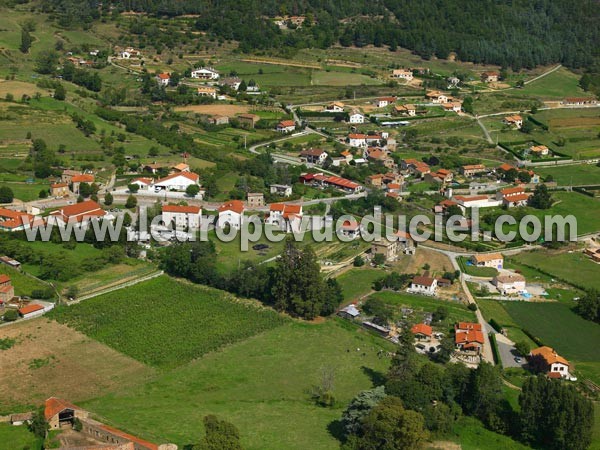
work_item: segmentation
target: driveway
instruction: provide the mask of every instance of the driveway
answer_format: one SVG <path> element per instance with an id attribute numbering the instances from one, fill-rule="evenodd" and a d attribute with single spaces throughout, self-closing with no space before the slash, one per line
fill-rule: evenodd
<path id="1" fill-rule="evenodd" d="M 498 351 L 502 364 L 503 368 L 523 368 L 526 363 L 526 358 L 521 357 L 521 363 L 516 363 L 515 358 L 519 355 L 514 346 L 509 341 L 509 340 L 499 333 L 495 333 Z"/>

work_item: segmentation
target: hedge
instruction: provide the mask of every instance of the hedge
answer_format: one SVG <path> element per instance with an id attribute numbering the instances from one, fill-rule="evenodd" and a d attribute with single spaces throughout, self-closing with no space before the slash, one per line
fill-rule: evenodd
<path id="1" fill-rule="evenodd" d="M 502 368 L 502 361 L 500 357 L 498 349 L 496 340 L 495 333 L 489 333 L 489 338 L 492 350 L 494 360 L 495 364 L 501 368 Z"/>

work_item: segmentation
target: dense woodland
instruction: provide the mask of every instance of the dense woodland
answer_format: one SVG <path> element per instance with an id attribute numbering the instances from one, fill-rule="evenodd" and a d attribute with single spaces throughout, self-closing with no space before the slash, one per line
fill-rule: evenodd
<path id="1" fill-rule="evenodd" d="M 119 0 L 110 2 L 63 0 L 42 0 L 42 10 L 51 13 L 62 26 L 77 26 L 89 24 L 103 16 L 115 15 L 122 11 L 131 10 L 161 17 L 170 17 L 186 14 L 199 14 L 194 25 L 197 30 L 207 31 L 219 39 L 239 41 L 241 51 L 286 49 L 287 53 L 295 48 L 326 48 L 338 43 L 344 46 L 387 45 L 393 50 L 398 47 L 404 47 L 425 58 L 436 57 L 445 58 L 454 51 L 460 60 L 496 64 L 517 69 L 558 62 L 573 68 L 591 67 L 600 55 L 600 8 L 595 0 L 575 0 L 571 2 L 514 0 L 437 0 L 425 2 L 414 0 L 350 0 L 342 2 L 333 2 L 325 0 L 283 1 L 243 1 L 223 0 L 212 2 L 197 0 L 164 1 L 158 0 Z M 308 16 L 302 29 L 282 31 L 268 18 L 286 14 Z"/>

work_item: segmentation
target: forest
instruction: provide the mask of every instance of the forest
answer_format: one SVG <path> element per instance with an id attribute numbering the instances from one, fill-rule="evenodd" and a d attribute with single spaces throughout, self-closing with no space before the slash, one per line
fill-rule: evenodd
<path id="1" fill-rule="evenodd" d="M 594 0 L 575 0 L 571 2 L 512 0 L 489 1 L 469 0 L 437 0 L 425 2 L 414 0 L 381 0 L 369 2 L 362 0 L 335 2 L 325 0 L 283 1 L 243 1 L 223 0 L 212 2 L 196 0 L 165 1 L 151 0 L 118 0 L 111 2 L 63 0 L 42 0 L 42 11 L 51 13 L 61 26 L 89 26 L 93 21 L 130 10 L 158 17 L 173 17 L 185 14 L 199 14 L 193 26 L 220 39 L 238 41 L 242 52 L 265 50 L 289 52 L 301 48 L 327 48 L 338 43 L 344 46 L 387 45 L 392 50 L 402 46 L 425 58 L 447 58 L 453 51 L 460 60 L 501 65 L 515 69 L 530 68 L 541 64 L 560 63 L 573 68 L 591 68 L 599 58 L 600 31 L 597 25 L 600 18 L 600 9 Z M 305 15 L 307 19 L 301 28 L 282 31 L 269 18 L 286 15 Z"/>

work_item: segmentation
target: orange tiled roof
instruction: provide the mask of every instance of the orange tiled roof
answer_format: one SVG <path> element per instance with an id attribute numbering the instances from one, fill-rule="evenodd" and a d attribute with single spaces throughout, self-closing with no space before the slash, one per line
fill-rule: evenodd
<path id="1" fill-rule="evenodd" d="M 219 207 L 219 212 L 228 211 L 233 211 L 239 214 L 242 214 L 244 210 L 244 203 L 240 200 L 232 200 L 230 201 L 225 203 Z"/>
<path id="2" fill-rule="evenodd" d="M 432 327 L 428 325 L 422 323 L 414 325 L 411 329 L 412 334 L 422 334 L 426 336 L 431 336 L 432 334 Z"/>
<path id="3" fill-rule="evenodd" d="M 569 362 L 564 358 L 556 353 L 556 351 L 552 348 L 547 346 L 543 346 L 533 350 L 530 352 L 531 356 L 538 356 L 544 359 L 548 365 L 556 363 L 560 363 L 569 366 Z"/>
<path id="4" fill-rule="evenodd" d="M 44 414 L 46 420 L 49 420 L 57 414 L 65 409 L 81 410 L 82 409 L 65 400 L 55 397 L 51 397 L 45 401 L 45 405 Z"/>

